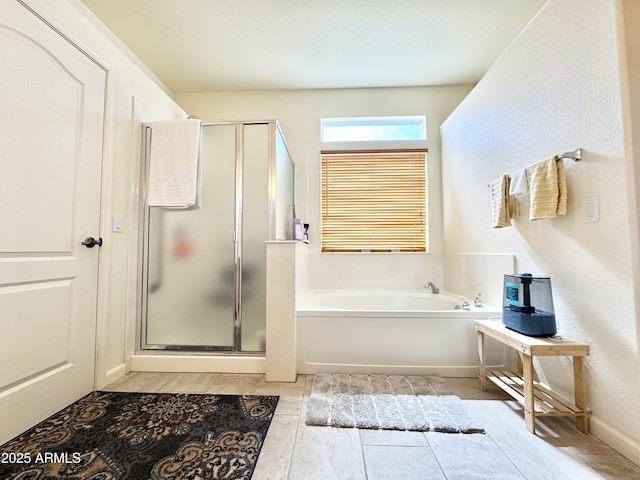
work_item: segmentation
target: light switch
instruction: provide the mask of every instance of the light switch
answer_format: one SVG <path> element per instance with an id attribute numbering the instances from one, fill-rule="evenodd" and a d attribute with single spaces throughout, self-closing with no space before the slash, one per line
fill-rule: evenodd
<path id="1" fill-rule="evenodd" d="M 595 222 L 599 221 L 599 204 L 598 197 L 592 197 L 583 199 L 584 215 L 584 221 L 588 223 Z"/>
<path id="2" fill-rule="evenodd" d="M 113 232 L 120 233 L 124 232 L 123 231 L 123 219 L 122 215 L 114 215 L 113 218 Z"/>

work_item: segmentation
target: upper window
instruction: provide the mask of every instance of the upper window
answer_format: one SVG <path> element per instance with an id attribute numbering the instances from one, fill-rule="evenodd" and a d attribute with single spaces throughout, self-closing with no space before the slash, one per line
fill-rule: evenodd
<path id="1" fill-rule="evenodd" d="M 426 116 L 395 116 L 391 117 L 369 117 L 347 118 L 321 118 L 321 141 L 326 143 L 333 142 L 356 142 L 379 141 L 410 141 L 426 139 Z"/>

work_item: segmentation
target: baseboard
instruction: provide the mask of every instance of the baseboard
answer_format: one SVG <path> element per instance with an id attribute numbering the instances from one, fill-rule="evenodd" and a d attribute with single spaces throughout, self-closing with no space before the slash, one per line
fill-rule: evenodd
<path id="1" fill-rule="evenodd" d="M 589 432 L 607 444 L 621 454 L 636 464 L 640 466 L 640 442 L 637 441 L 614 429 L 594 416 L 589 416 Z"/>
<path id="2" fill-rule="evenodd" d="M 221 356 L 171 355 L 150 355 L 142 354 L 140 355 L 134 355 L 131 360 L 131 371 L 162 372 L 199 372 L 234 373 L 265 373 L 265 357 L 231 356 Z"/>
<path id="3" fill-rule="evenodd" d="M 442 367 L 403 366 L 373 365 L 338 364 L 302 362 L 297 364 L 297 373 L 311 375 L 318 373 L 331 373 L 360 374 L 399 375 L 419 375 L 449 377 L 465 377 L 478 378 L 478 366 Z"/>
<path id="4" fill-rule="evenodd" d="M 96 389 L 100 389 L 105 387 L 123 376 L 127 373 L 127 369 L 125 364 L 123 363 L 109 370 L 105 373 L 104 377 L 96 379 Z"/>

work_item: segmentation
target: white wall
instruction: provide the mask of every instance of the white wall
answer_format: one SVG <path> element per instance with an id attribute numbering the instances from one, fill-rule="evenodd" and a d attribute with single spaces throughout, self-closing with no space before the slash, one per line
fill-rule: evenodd
<path id="1" fill-rule="evenodd" d="M 101 388 L 125 373 L 128 361 L 133 353 L 138 296 L 137 292 L 140 149 L 140 123 L 159 119 L 184 118 L 184 113 L 161 88 L 102 33 L 95 18 L 79 1 L 55 0 L 26 0 L 33 8 L 106 68 L 108 73 L 106 107 L 107 112 L 104 153 L 101 223 L 100 234 L 104 241 L 101 251 L 99 282 L 96 387 Z M 112 217 L 116 213 L 124 216 L 124 233 L 111 233 Z"/>
<path id="2" fill-rule="evenodd" d="M 310 288 L 343 288 L 354 287 L 383 288 L 421 288 L 426 280 L 442 284 L 442 225 L 440 143 L 439 126 L 470 90 L 471 85 L 442 87 L 295 91 L 209 93 L 193 94 L 175 94 L 175 100 L 189 113 L 206 121 L 276 119 L 280 122 L 290 152 L 296 164 L 296 205 L 298 215 L 310 224 Z M 429 210 L 430 254 L 320 254 L 320 119 L 325 117 L 381 116 L 390 115 L 420 115 L 427 116 Z"/>
<path id="3" fill-rule="evenodd" d="M 550 0 L 494 65 L 478 85 L 442 125 L 445 253 L 513 253 L 516 257 L 516 270 L 551 276 L 559 333 L 589 343 L 592 353 L 586 358 L 588 395 L 593 432 L 637 462 L 640 458 L 640 416 L 636 413 L 640 401 L 637 310 L 638 268 L 637 194 L 634 185 L 634 159 L 629 139 L 627 81 L 621 22 L 621 2 L 594 0 Z M 584 160 L 576 162 L 565 160 L 569 189 L 568 215 L 534 222 L 527 220 L 528 199 L 522 203 L 523 215 L 510 228 L 492 229 L 488 183 L 495 178 L 550 156 L 580 147 L 584 149 Z M 540 378 L 571 398 L 571 361 L 547 359 L 539 364 Z M 582 198 L 599 196 L 601 221 L 594 223 L 583 222 Z M 502 278 L 496 277 L 493 289 L 501 289 Z"/>

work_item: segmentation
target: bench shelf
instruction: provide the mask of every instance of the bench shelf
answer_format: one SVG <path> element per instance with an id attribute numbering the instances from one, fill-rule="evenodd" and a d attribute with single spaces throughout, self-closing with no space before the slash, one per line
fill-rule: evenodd
<path id="1" fill-rule="evenodd" d="M 584 376 L 584 356 L 589 355 L 589 345 L 564 338 L 561 342 L 539 337 L 530 337 L 508 329 L 498 320 L 477 320 L 475 324 L 478 334 L 479 376 L 479 388 L 484 391 L 488 379 L 524 406 L 525 424 L 528 430 L 535 434 L 535 416 L 574 416 L 577 428 L 585 433 L 588 433 L 588 413 L 586 405 L 586 388 Z M 574 402 L 564 399 L 548 388 L 534 381 L 533 356 L 569 356 L 573 358 L 574 376 Z M 516 350 L 522 354 L 522 373 L 507 371 L 488 371 L 485 366 L 484 335 L 487 335 Z"/>

